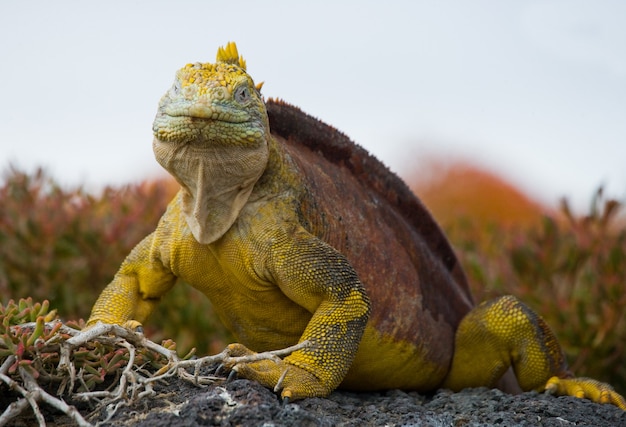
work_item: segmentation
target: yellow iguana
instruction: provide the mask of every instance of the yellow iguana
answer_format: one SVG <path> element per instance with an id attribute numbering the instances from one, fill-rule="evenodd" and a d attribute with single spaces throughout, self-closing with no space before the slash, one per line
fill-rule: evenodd
<path id="1" fill-rule="evenodd" d="M 88 324 L 111 323 L 138 328 L 179 278 L 199 289 L 211 300 L 221 320 L 241 343 L 229 346 L 234 355 L 278 349 L 307 340 L 312 344 L 278 361 L 267 360 L 230 366 L 238 375 L 274 388 L 279 383 L 284 400 L 327 395 L 337 387 L 355 390 L 405 389 L 427 391 L 442 387 L 458 390 L 472 386 L 495 386 L 510 367 L 523 390 L 545 390 L 587 398 L 626 409 L 625 400 L 608 385 L 589 379 L 573 377 L 568 371 L 561 348 L 545 322 L 515 298 L 508 296 L 474 306 L 464 274 L 447 240 L 421 203 L 394 174 L 336 130 L 281 102 L 264 102 L 233 42 L 218 50 L 216 63 L 192 63 L 178 71 L 173 87 L 162 97 L 153 127 L 155 158 L 180 182 L 181 190 L 168 207 L 156 230 L 134 248 L 94 305 Z"/>

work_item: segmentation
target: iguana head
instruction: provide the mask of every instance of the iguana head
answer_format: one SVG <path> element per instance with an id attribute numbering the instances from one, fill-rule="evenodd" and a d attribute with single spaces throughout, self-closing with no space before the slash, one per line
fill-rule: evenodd
<path id="1" fill-rule="evenodd" d="M 182 186 L 182 201 L 183 213 L 194 236 L 200 243 L 210 243 L 218 239 L 231 227 L 247 200 L 255 183 L 264 171 L 269 157 L 268 142 L 270 135 L 269 125 L 264 103 L 260 94 L 260 85 L 255 85 L 251 77 L 247 74 L 245 61 L 239 55 L 235 44 L 231 42 L 218 50 L 216 63 L 203 63 L 189 64 L 178 71 L 172 88 L 162 97 L 153 126 L 155 155 L 160 164 L 172 174 Z"/>

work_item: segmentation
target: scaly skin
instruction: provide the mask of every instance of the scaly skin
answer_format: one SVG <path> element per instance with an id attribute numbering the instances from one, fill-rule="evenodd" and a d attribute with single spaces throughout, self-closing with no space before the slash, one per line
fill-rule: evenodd
<path id="1" fill-rule="evenodd" d="M 399 388 L 425 391 L 444 386 L 456 390 L 472 386 L 494 386 L 510 366 L 522 388 L 586 397 L 626 409 L 625 401 L 607 385 L 588 379 L 570 377 L 557 339 L 541 319 L 513 297 L 505 297 L 474 307 L 465 280 L 447 243 L 428 215 L 411 223 L 393 203 L 359 181 L 339 163 L 355 165 L 348 158 L 334 164 L 314 149 L 306 150 L 290 137 L 272 136 L 264 102 L 233 42 L 218 51 L 216 64 L 190 64 L 178 71 L 174 87 L 162 98 L 154 125 L 154 150 L 158 161 L 179 181 L 182 190 L 169 205 L 156 230 L 136 246 L 94 305 L 88 326 L 100 321 L 134 328 L 144 323 L 163 295 L 180 279 L 202 291 L 212 302 L 221 320 L 241 343 L 229 346 L 232 353 L 240 355 L 286 347 L 305 340 L 313 343 L 278 362 L 264 361 L 231 366 L 238 374 L 273 388 L 280 384 L 282 397 L 293 399 L 326 395 L 339 386 L 360 391 Z"/>

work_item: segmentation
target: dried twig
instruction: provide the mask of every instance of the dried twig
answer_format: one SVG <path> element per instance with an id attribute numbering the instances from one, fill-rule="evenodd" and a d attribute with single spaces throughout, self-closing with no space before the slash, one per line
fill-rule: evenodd
<path id="1" fill-rule="evenodd" d="M 9 405 L 0 417 L 0 426 L 4 426 L 12 419 L 19 415 L 26 407 L 30 406 L 37 421 L 40 426 L 45 426 L 45 420 L 39 408 L 38 402 L 42 401 L 51 406 L 61 411 L 70 417 L 80 426 L 91 426 L 73 406 L 68 405 L 63 401 L 49 394 L 41 388 L 35 379 L 29 371 L 21 367 L 18 368 L 19 375 L 23 381 L 24 387 L 20 386 L 17 382 L 5 375 L 6 370 L 15 360 L 15 356 L 9 356 L 5 361 L 0 369 L 0 379 L 12 389 L 22 395 L 23 397 L 14 402 Z"/>
<path id="2" fill-rule="evenodd" d="M 141 334 L 119 326 L 99 323 L 82 331 L 54 322 L 46 322 L 44 327 L 58 332 L 36 344 L 35 358 L 40 357 L 44 352 L 58 352 L 58 361 L 54 375 L 47 372 L 43 373 L 47 378 L 56 379 L 62 378 L 58 391 L 59 395 L 66 394 L 76 401 L 93 401 L 98 405 L 87 419 L 95 419 L 105 406 L 108 420 L 121 408 L 147 396 L 154 395 L 153 383 L 175 375 L 196 385 L 206 385 L 225 378 L 212 375 L 199 375 L 203 366 L 218 364 L 235 367 L 239 364 L 268 359 L 274 360 L 310 345 L 308 341 L 280 350 L 241 356 L 231 356 L 229 348 L 216 355 L 190 360 L 181 359 L 174 351 L 151 341 Z M 79 426 L 91 426 L 74 407 L 51 395 L 42 389 L 37 382 L 35 368 L 40 365 L 28 365 L 28 370 L 20 365 L 15 372 L 16 357 L 12 355 L 5 358 L 0 368 L 0 381 L 21 396 L 0 415 L 0 427 L 4 425 L 30 407 L 40 426 L 45 426 L 45 420 L 38 406 L 42 402 L 68 415 Z M 117 364 L 125 361 L 125 366 L 119 365 L 117 381 L 106 390 L 91 390 L 85 379 L 88 366 L 76 368 L 76 354 L 93 348 L 95 344 L 107 346 L 106 355 Z M 144 355 L 150 352 L 164 358 L 163 365 L 156 373 L 149 372 L 136 363 L 139 352 Z M 10 327 L 17 331 L 34 330 L 37 326 L 36 321 Z M 18 374 L 18 380 L 13 379 L 9 374 L 12 365 L 14 373 Z M 75 384 L 87 391 L 75 392 Z M 62 338 L 61 334 L 70 335 L 69 339 Z M 124 358 L 118 353 L 123 350 Z"/>

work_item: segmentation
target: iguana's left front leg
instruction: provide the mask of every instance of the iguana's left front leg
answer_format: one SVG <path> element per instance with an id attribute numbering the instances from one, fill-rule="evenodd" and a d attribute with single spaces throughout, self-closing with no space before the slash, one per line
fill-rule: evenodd
<path id="1" fill-rule="evenodd" d="M 310 341 L 310 346 L 297 351 L 280 361 L 266 360 L 238 365 L 233 367 L 240 376 L 256 381 L 281 393 L 282 398 L 293 399 L 327 395 L 341 383 L 351 365 L 358 348 L 370 311 L 369 299 L 354 270 L 344 256 L 325 243 L 303 230 L 298 230 L 293 235 L 276 238 L 270 252 L 268 274 L 286 296 L 313 314 L 299 341 Z M 240 345 L 231 346 L 232 354 L 243 355 L 249 350 Z"/>

